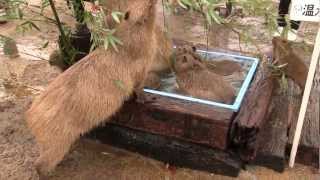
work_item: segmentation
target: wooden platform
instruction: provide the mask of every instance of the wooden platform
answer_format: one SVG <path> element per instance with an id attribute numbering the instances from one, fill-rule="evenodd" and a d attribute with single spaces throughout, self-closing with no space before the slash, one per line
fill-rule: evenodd
<path id="1" fill-rule="evenodd" d="M 261 146 L 261 141 L 264 141 L 264 145 L 276 143 L 277 137 L 271 138 L 263 138 L 268 135 L 262 132 L 273 132 L 274 128 L 270 119 L 271 104 L 273 104 L 271 100 L 274 94 L 274 80 L 270 72 L 267 64 L 261 64 L 238 113 L 229 110 L 216 108 L 209 106 L 193 103 L 147 93 L 139 97 L 134 97 L 125 104 L 106 127 L 102 127 L 92 133 L 91 136 L 96 138 L 103 142 L 111 143 L 113 145 L 143 154 L 151 157 L 177 166 L 193 168 L 230 176 L 236 176 L 246 163 L 254 163 L 268 167 L 280 172 L 284 170 L 284 155 L 286 142 L 283 143 L 283 156 L 279 158 L 273 158 L 278 156 L 277 152 L 269 151 Z M 272 159 L 274 163 L 270 165 L 267 160 Z M 288 132 L 285 126 L 284 133 Z M 261 151 L 262 148 L 267 151 Z"/>
<path id="2" fill-rule="evenodd" d="M 121 110 L 106 127 L 96 130 L 91 135 L 102 141 L 133 151 L 140 153 L 177 166 L 193 168 L 230 176 L 237 176 L 240 170 L 248 163 L 267 167 L 279 172 L 285 170 L 288 143 L 290 145 L 290 134 L 294 125 L 300 97 L 296 81 L 288 80 L 288 91 L 282 91 L 274 78 L 267 64 L 260 64 L 257 72 L 238 113 L 227 110 L 178 100 L 151 94 L 145 94 L 140 97 L 135 97 L 128 101 Z M 315 125 L 309 135 L 316 145 L 319 129 Z M 310 105 L 314 110 L 316 100 L 312 100 Z M 319 114 L 316 109 L 315 114 Z M 315 118 L 307 118 L 310 120 Z"/>
<path id="3" fill-rule="evenodd" d="M 217 148 L 222 150 L 226 149 L 229 142 L 228 137 L 229 130 L 235 112 L 228 110 L 213 108 L 212 107 L 194 103 L 189 103 L 157 95 L 146 93 L 143 97 L 139 97 L 127 102 L 119 113 L 114 118 L 110 123 L 113 124 L 125 127 L 143 131 L 155 134 L 162 135 L 196 143 L 207 145 L 213 148 Z"/>
<path id="4" fill-rule="evenodd" d="M 115 125 L 109 124 L 92 132 L 89 137 L 100 140 L 103 143 L 111 144 L 111 145 L 131 151 L 139 153 L 145 156 L 153 158 L 177 167 L 182 167 L 204 171 L 233 177 L 237 177 L 243 165 L 237 155 L 224 151 L 206 146 L 203 146 L 198 144 L 182 141 L 178 139 L 154 134 Z"/>

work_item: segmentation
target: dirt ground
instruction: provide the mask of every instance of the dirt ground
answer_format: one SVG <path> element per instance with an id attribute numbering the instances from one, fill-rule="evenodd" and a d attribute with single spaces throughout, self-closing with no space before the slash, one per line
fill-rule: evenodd
<path id="1" fill-rule="evenodd" d="M 35 180 L 39 178 L 35 171 L 34 162 L 38 155 L 38 150 L 33 138 L 26 126 L 23 116 L 24 112 L 29 106 L 33 98 L 46 87 L 48 83 L 61 72 L 57 69 L 49 65 L 47 61 L 50 53 L 57 48 L 56 42 L 57 32 L 55 26 L 41 24 L 41 32 L 31 32 L 24 35 L 15 34 L 15 23 L 11 22 L 5 25 L 0 25 L 0 31 L 2 34 L 9 35 L 16 37 L 21 55 L 20 58 L 10 59 L 2 55 L 0 50 L 0 180 Z M 72 151 L 50 176 L 49 180 L 90 180 L 94 179 L 109 180 L 174 180 L 217 180 L 221 179 L 258 180 L 295 180 L 315 180 L 320 179 L 320 176 L 314 168 L 298 164 L 294 169 L 288 169 L 281 174 L 265 168 L 253 166 L 241 172 L 239 178 L 232 178 L 189 169 L 177 168 L 174 172 L 167 169 L 164 163 L 140 155 L 83 138 L 77 143 Z M 197 24 L 193 24 L 192 29 L 188 28 L 181 17 L 176 17 L 168 23 L 176 26 L 171 30 L 174 37 L 186 38 L 197 43 L 204 43 L 206 38 L 198 39 L 203 36 L 203 29 L 201 25 Z M 228 40 L 214 38 L 219 36 L 212 34 L 210 40 L 212 46 L 236 50 L 239 50 L 235 35 L 229 34 Z M 258 31 L 253 36 L 262 38 L 259 44 L 266 52 L 270 47 L 270 38 L 258 36 L 264 31 Z M 305 31 L 309 31 L 311 41 L 315 27 L 310 26 Z M 161 25 L 163 20 L 161 9 L 159 8 L 159 22 Z M 262 21 L 252 18 L 248 18 L 252 24 Z M 62 20 L 69 22 L 71 16 L 65 15 Z M 42 46 L 48 40 L 49 46 L 43 49 Z M 241 49 L 254 50 L 254 47 L 250 46 Z M 263 29 L 261 24 L 257 29 Z M 218 31 L 214 31 L 218 33 L 226 33 Z"/>

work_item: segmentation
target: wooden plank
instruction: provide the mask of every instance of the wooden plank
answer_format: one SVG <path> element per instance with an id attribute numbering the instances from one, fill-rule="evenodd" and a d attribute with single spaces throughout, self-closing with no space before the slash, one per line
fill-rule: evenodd
<path id="1" fill-rule="evenodd" d="M 254 159 L 256 154 L 257 148 L 257 137 L 261 130 L 263 124 L 266 117 L 269 105 L 271 101 L 273 89 L 274 89 L 274 79 L 267 64 L 260 64 L 256 75 L 253 82 L 246 95 L 239 112 L 235 118 L 232 126 L 231 135 L 233 148 L 238 152 L 242 160 L 247 161 Z"/>
<path id="2" fill-rule="evenodd" d="M 226 149 L 228 144 L 228 134 L 233 112 L 225 110 L 217 110 L 216 108 L 202 105 L 195 103 L 189 103 L 157 95 L 145 94 L 144 96 L 132 101 L 126 102 L 121 111 L 114 117 L 110 123 L 150 133 L 173 137 L 187 141 L 202 144 L 221 149 Z"/>
<path id="3" fill-rule="evenodd" d="M 152 134 L 109 124 L 94 131 L 88 136 L 97 139 L 104 143 L 107 143 L 117 147 L 123 148 L 130 151 L 137 152 L 141 154 L 164 162 L 174 166 L 182 167 L 211 172 L 215 174 L 219 174 L 227 176 L 237 177 L 243 165 L 239 159 L 231 154 L 220 150 L 190 143 L 172 138 Z"/>
<path id="4" fill-rule="evenodd" d="M 319 168 L 319 148 L 314 148 L 302 146 L 300 146 L 299 145 L 298 150 L 296 157 L 295 162 L 306 166 L 310 166 L 315 168 Z M 287 145 L 286 150 L 286 154 L 289 155 L 291 151 L 292 147 L 292 145 Z"/>
<path id="5" fill-rule="evenodd" d="M 314 86 L 311 92 L 307 110 L 303 127 L 300 142 L 301 145 L 308 147 L 320 147 L 320 129 L 319 131 L 320 125 L 319 126 L 320 116 L 320 65 L 318 65 L 317 72 L 314 79 Z M 297 98 L 293 101 L 300 104 L 294 106 L 294 116 L 292 116 L 292 121 L 289 133 L 289 143 L 291 144 L 293 141 L 294 133 L 296 128 L 298 116 L 301 100 L 301 94 L 298 96 L 295 97 Z"/>
<path id="6" fill-rule="evenodd" d="M 219 123 L 219 121 L 229 121 L 232 117 L 234 113 L 233 111 L 226 109 L 219 108 L 214 106 L 204 105 L 187 101 L 171 98 L 158 95 L 149 93 L 145 93 L 145 94 L 137 99 L 137 101 L 148 107 L 150 107 L 150 109 L 156 109 L 160 110 L 173 112 L 182 114 L 186 114 L 192 116 L 196 116 L 202 118 L 211 122 L 215 122 Z"/>
<path id="7" fill-rule="evenodd" d="M 258 149 L 257 153 L 256 158 L 249 162 L 258 165 L 267 167 L 275 170 L 279 172 L 283 172 L 285 167 L 285 151 L 288 138 L 287 136 L 288 118 L 287 120 L 288 104 L 288 96 L 279 89 L 273 93 L 271 105 L 269 107 L 267 118 L 257 138 L 257 143 Z"/>

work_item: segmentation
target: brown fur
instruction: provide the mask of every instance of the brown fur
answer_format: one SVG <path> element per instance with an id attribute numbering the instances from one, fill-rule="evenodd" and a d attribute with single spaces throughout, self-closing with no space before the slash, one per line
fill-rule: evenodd
<path id="1" fill-rule="evenodd" d="M 300 88 L 304 89 L 306 80 L 307 78 L 308 68 L 301 57 L 298 56 L 302 54 L 305 54 L 305 50 L 301 48 L 293 48 L 293 43 L 281 38 L 277 37 L 272 40 L 274 51 L 273 49 L 274 54 L 274 58 L 277 62 L 277 63 L 281 65 L 283 64 L 287 64 L 284 68 L 284 70 L 285 74 L 296 82 L 300 87 Z M 299 53 L 299 49 L 300 51 L 302 50 L 303 51 Z"/>
<path id="2" fill-rule="evenodd" d="M 173 44 L 170 38 L 166 36 L 168 35 L 159 28 L 161 27 L 157 27 L 155 31 L 155 38 L 157 47 L 156 48 L 156 54 L 155 58 L 156 58 L 151 67 L 150 71 L 153 72 L 159 72 L 168 71 L 172 70 L 172 67 L 173 65 L 171 57 L 174 51 L 173 50 Z"/>
<path id="3" fill-rule="evenodd" d="M 172 59 L 171 57 L 173 53 L 173 44 L 171 40 L 167 36 L 158 26 L 155 31 L 156 50 L 156 54 L 152 64 L 150 68 L 150 70 L 145 81 L 145 86 L 147 87 L 154 88 L 156 89 L 160 87 L 160 75 L 163 73 L 168 73 L 172 70 L 173 66 Z"/>
<path id="4" fill-rule="evenodd" d="M 173 42 L 161 28 L 162 27 L 156 26 L 155 31 L 154 37 L 156 42 L 156 55 L 152 65 L 150 69 L 150 72 L 161 72 L 169 70 L 172 68 L 172 63 L 170 57 L 173 53 Z M 109 17 L 112 11 L 117 10 L 122 12 L 123 8 L 128 1 L 129 0 L 100 0 L 100 3 L 103 8 L 108 16 L 106 21 L 108 22 L 109 26 L 114 26 L 114 22 L 112 23 Z"/>
<path id="5" fill-rule="evenodd" d="M 206 99 L 228 104 L 232 103 L 235 95 L 235 91 L 231 85 L 224 81 L 223 77 L 209 71 L 205 65 L 200 61 L 194 59 L 191 54 L 184 54 L 186 53 L 181 54 L 177 53 L 176 60 L 174 66 L 177 78 L 177 82 L 181 91 L 186 93 L 194 97 L 199 98 Z"/>
<path id="6" fill-rule="evenodd" d="M 144 82 L 144 86 L 152 88 L 156 88 L 160 87 L 160 76 L 159 76 L 161 73 L 168 72 L 172 69 L 172 65 L 170 57 L 172 55 L 173 51 L 173 45 L 172 40 L 168 38 L 166 33 L 162 31 L 160 27 L 158 25 L 155 29 L 155 36 L 154 36 L 156 43 L 156 49 L 155 47 L 156 52 L 155 59 L 151 62 L 153 62 L 150 68 L 150 70 Z M 100 0 L 100 4 L 103 8 L 106 15 L 107 15 L 106 20 L 106 26 L 111 27 L 113 27 L 116 23 L 113 19 L 111 15 L 112 11 L 122 11 L 128 1 L 129 0 Z"/>
<path id="7" fill-rule="evenodd" d="M 221 60 L 217 60 L 213 62 L 214 61 L 205 61 L 208 68 L 211 71 L 219 75 L 224 76 L 228 76 L 236 72 L 242 71 L 240 70 L 242 69 L 241 66 L 237 62 L 227 59 L 223 59 Z"/>
<path id="8" fill-rule="evenodd" d="M 115 34 L 123 40 L 124 44 L 118 53 L 108 50 L 98 49 L 93 52 L 67 70 L 55 79 L 47 88 L 33 103 L 31 107 L 26 113 L 26 121 L 40 148 L 40 156 L 36 163 L 37 169 L 39 173 L 46 173 L 54 169 L 58 163 L 62 160 L 74 142 L 83 134 L 105 121 L 116 112 L 122 105 L 125 100 L 129 98 L 135 88 L 140 88 L 145 76 L 154 57 L 154 26 L 155 8 L 156 0 L 135 0 L 127 4 L 126 12 L 129 12 L 130 18 L 119 25 L 119 30 Z"/>
<path id="9" fill-rule="evenodd" d="M 179 47 L 175 53 L 176 56 L 181 56 L 185 55 L 188 57 L 200 62 L 207 68 L 212 72 L 213 72 L 216 74 L 223 76 L 227 76 L 239 71 L 241 71 L 241 67 L 239 64 L 239 63 L 233 61 L 233 60 L 227 58 L 219 59 L 215 60 L 217 61 L 205 61 L 200 55 L 196 53 L 196 49 L 194 46 L 184 45 L 186 46 Z"/>

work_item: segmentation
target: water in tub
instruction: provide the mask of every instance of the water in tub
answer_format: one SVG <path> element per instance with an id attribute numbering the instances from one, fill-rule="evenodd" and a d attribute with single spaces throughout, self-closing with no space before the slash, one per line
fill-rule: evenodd
<path id="1" fill-rule="evenodd" d="M 218 56 L 218 55 L 214 56 L 210 55 L 212 56 L 205 58 L 202 59 L 214 62 L 222 61 L 224 60 L 233 61 L 238 64 L 242 67 L 238 70 L 228 75 L 224 76 L 222 76 L 226 82 L 230 83 L 233 88 L 235 89 L 236 94 L 238 94 L 243 82 L 244 81 L 252 63 L 253 62 L 240 60 L 239 59 L 223 55 Z M 161 79 L 160 86 L 158 89 L 154 89 L 156 90 L 183 95 L 186 95 L 184 94 L 180 94 L 179 92 L 179 88 L 176 81 L 176 76 L 174 72 L 170 72 L 172 73 L 161 74 Z M 196 98 L 198 97 L 193 97 Z"/>

